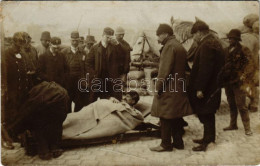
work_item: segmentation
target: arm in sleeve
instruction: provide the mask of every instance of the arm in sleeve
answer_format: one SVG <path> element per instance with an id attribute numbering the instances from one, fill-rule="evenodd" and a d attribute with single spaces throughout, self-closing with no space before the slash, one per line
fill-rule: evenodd
<path id="1" fill-rule="evenodd" d="M 37 70 L 38 75 L 42 80 L 49 81 L 46 73 L 46 60 L 44 55 L 43 55 L 39 57 L 39 60 Z"/>

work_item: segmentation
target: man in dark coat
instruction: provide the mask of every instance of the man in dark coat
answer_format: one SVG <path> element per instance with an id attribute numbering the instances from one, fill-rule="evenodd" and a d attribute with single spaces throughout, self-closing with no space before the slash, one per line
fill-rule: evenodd
<path id="1" fill-rule="evenodd" d="M 16 139 L 19 129 L 15 129 L 11 127 L 16 120 L 21 106 L 26 100 L 28 95 L 29 90 L 31 89 L 33 84 L 32 81 L 32 76 L 35 72 L 33 65 L 31 62 L 22 50 L 26 43 L 24 32 L 16 32 L 13 37 L 13 45 L 5 51 L 2 57 L 2 90 L 4 93 L 3 99 L 4 101 L 2 109 L 2 124 L 4 128 L 5 128 L 12 138 Z M 19 126 L 22 128 L 24 126 Z"/>
<path id="2" fill-rule="evenodd" d="M 161 24 L 157 31 L 158 40 L 163 46 L 161 50 L 158 77 L 157 75 L 156 90 L 159 92 L 154 97 L 152 108 L 151 115 L 160 118 L 161 126 L 161 137 L 162 141 L 160 145 L 156 147 L 151 148 L 152 151 L 162 152 L 163 151 L 172 151 L 172 147 L 179 149 L 184 149 L 184 144 L 182 138 L 182 126 L 183 121 L 182 117 L 192 114 L 192 110 L 186 93 L 185 72 L 186 60 L 187 54 L 184 48 L 176 39 L 173 35 L 173 30 L 169 25 L 165 24 Z M 171 142 L 171 137 L 173 137 L 173 145 Z"/>
<path id="3" fill-rule="evenodd" d="M 209 33 L 209 26 L 204 22 L 199 20 L 194 23 L 190 33 L 194 34 L 194 39 L 198 44 L 194 55 L 193 66 L 191 72 L 189 84 L 189 96 L 191 105 L 194 111 L 198 116 L 201 123 L 203 123 L 204 129 L 204 135 L 202 139 L 197 140 L 193 140 L 193 142 L 201 144 L 197 147 L 192 148 L 195 151 L 205 151 L 208 144 L 215 141 L 215 115 L 216 111 L 219 107 L 221 100 L 221 90 L 217 84 L 217 76 L 221 68 L 224 64 L 224 51 L 221 45 L 217 39 L 213 35 Z"/>
<path id="4" fill-rule="evenodd" d="M 114 33 L 114 30 L 108 27 L 104 29 L 101 41 L 92 47 L 87 57 L 87 62 L 89 70 L 93 79 L 92 83 L 96 85 L 91 87 L 90 91 L 95 91 L 94 102 L 98 98 L 105 98 L 114 97 L 121 101 L 122 97 L 122 86 L 123 84 L 121 79 L 119 78 L 122 73 L 120 69 L 120 64 L 122 48 L 118 41 L 113 37 Z"/>
<path id="5" fill-rule="evenodd" d="M 52 37 L 51 42 L 50 48 L 41 56 L 39 58 L 39 65 L 38 70 L 39 76 L 42 80 L 49 81 L 53 81 L 59 84 L 64 87 L 66 82 L 65 77 L 68 72 L 68 65 L 66 60 L 64 56 L 60 51 L 59 45 L 60 47 L 61 42 L 60 38 L 56 37 Z"/>
<path id="6" fill-rule="evenodd" d="M 241 41 L 241 32 L 237 29 L 232 29 L 227 36 L 229 39 L 230 46 L 227 49 L 227 55 L 224 68 L 223 67 L 219 76 L 222 83 L 225 87 L 225 90 L 230 109 L 230 125 L 224 129 L 224 131 L 233 130 L 238 130 L 237 121 L 238 111 L 239 109 L 240 114 L 244 127 L 246 135 L 252 135 L 252 132 L 250 128 L 250 119 L 248 110 L 246 107 L 246 93 L 245 84 L 248 80 L 252 80 L 252 76 L 250 77 L 254 71 L 254 66 L 249 59 L 253 56 L 251 52 L 247 47 L 241 45 L 238 41 Z"/>
<path id="7" fill-rule="evenodd" d="M 41 45 L 38 45 L 36 48 L 38 57 L 39 57 L 46 52 L 49 48 L 50 41 L 51 39 L 50 32 L 46 31 L 45 31 L 43 32 L 42 32 L 40 40 L 41 41 Z"/>
<path id="8" fill-rule="evenodd" d="M 80 91 L 78 83 L 80 79 L 86 78 L 87 71 L 86 70 L 86 56 L 83 50 L 79 48 L 79 43 L 80 39 L 79 32 L 74 30 L 71 34 L 71 47 L 65 48 L 61 51 L 65 56 L 67 62 L 69 66 L 69 72 L 67 76 L 68 84 L 66 88 L 67 88 L 71 103 L 73 102 L 75 103 L 74 112 L 80 111 L 80 109 L 89 104 L 89 99 L 88 94 L 89 93 Z M 71 109 L 70 112 L 72 112 Z"/>
<path id="9" fill-rule="evenodd" d="M 117 27 L 116 32 L 115 30 L 115 35 L 117 40 L 121 46 L 123 50 L 122 49 L 121 58 L 122 58 L 120 62 L 120 71 L 122 71 L 122 75 L 120 76 L 125 84 L 126 84 L 126 78 L 128 71 L 129 73 L 130 67 L 130 61 L 131 63 L 130 53 L 132 50 L 132 49 L 128 43 L 123 39 L 125 34 L 125 30 L 121 27 Z"/>
<path id="10" fill-rule="evenodd" d="M 31 45 L 31 39 L 32 39 L 28 33 L 24 32 L 25 37 L 26 41 L 26 43 L 24 49 L 23 49 L 25 53 L 28 57 L 28 59 L 32 61 L 32 64 L 34 65 L 35 71 L 38 65 L 38 54 L 36 48 Z"/>

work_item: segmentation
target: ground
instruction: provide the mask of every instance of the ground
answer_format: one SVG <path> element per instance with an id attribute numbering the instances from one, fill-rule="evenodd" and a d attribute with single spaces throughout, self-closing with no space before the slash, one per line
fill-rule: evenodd
<path id="1" fill-rule="evenodd" d="M 134 140 L 119 142 L 115 144 L 111 143 L 99 145 L 95 145 L 75 148 L 66 150 L 61 157 L 47 161 L 40 160 L 38 156 L 32 157 L 26 156 L 23 148 L 21 148 L 19 144 L 15 144 L 15 150 L 7 150 L 2 148 L 2 164 L 5 165 L 81 165 L 101 165 L 153 165 L 217 165 L 255 165 L 260 164 L 260 122 L 260 112 L 250 113 L 251 127 L 254 132 L 252 136 L 245 136 L 243 127 L 240 116 L 238 119 L 238 125 L 239 129 L 234 131 L 228 131 L 224 132 L 223 128 L 229 124 L 229 114 L 227 104 L 225 98 L 222 101 L 220 110 L 216 113 L 216 142 L 210 144 L 206 152 L 193 152 L 191 148 L 197 144 L 192 143 L 192 139 L 201 138 L 203 131 L 202 125 L 194 115 L 186 117 L 184 118 L 189 124 L 189 126 L 185 128 L 186 132 L 184 136 L 185 148 L 184 150 L 177 150 L 175 149 L 171 152 L 165 152 L 159 153 L 150 151 L 148 148 L 160 144 L 160 139 L 149 137 L 141 137 Z M 159 119 L 149 116 L 145 119 L 147 121 L 156 123 Z M 142 97 L 141 99 L 152 103 L 152 97 Z"/>

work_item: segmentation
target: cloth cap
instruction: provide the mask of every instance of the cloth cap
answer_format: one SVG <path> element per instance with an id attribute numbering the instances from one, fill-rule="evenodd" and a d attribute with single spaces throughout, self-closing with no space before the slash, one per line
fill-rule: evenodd
<path id="1" fill-rule="evenodd" d="M 52 37 L 51 39 L 51 43 L 53 46 L 57 46 L 61 44 L 61 39 L 58 37 Z"/>
<path id="2" fill-rule="evenodd" d="M 167 24 L 160 24 L 156 32 L 156 35 L 159 36 L 160 34 L 167 33 L 170 35 L 173 35 L 173 29 Z"/>
<path id="3" fill-rule="evenodd" d="M 94 36 L 88 35 L 86 37 L 86 43 L 96 43 L 95 38 Z"/>
<path id="4" fill-rule="evenodd" d="M 240 30 L 236 29 L 232 29 L 227 35 L 228 38 L 233 38 L 238 40 L 241 41 L 241 34 Z"/>
<path id="5" fill-rule="evenodd" d="M 121 27 L 117 27 L 115 31 L 116 36 L 117 34 L 121 35 L 119 34 L 125 34 L 125 30 Z"/>
<path id="6" fill-rule="evenodd" d="M 82 36 L 80 36 L 80 41 L 84 41 L 84 37 Z"/>
<path id="7" fill-rule="evenodd" d="M 114 30 L 112 28 L 108 27 L 104 28 L 103 34 L 113 36 L 114 34 Z"/>
<path id="8" fill-rule="evenodd" d="M 14 42 L 18 42 L 18 41 L 23 43 L 24 45 L 26 42 L 25 36 L 24 32 L 16 32 L 15 34 L 14 32 L 13 39 Z"/>
<path id="9" fill-rule="evenodd" d="M 80 38 L 79 33 L 78 31 L 75 31 L 71 32 L 71 39 L 75 39 L 78 40 Z"/>
<path id="10" fill-rule="evenodd" d="M 193 34 L 199 31 L 209 31 L 209 26 L 204 22 L 200 20 L 199 20 L 197 21 L 193 24 L 193 25 L 191 29 L 191 34 Z"/>
<path id="11" fill-rule="evenodd" d="M 46 31 L 42 32 L 40 40 L 51 40 L 50 32 L 49 31 Z"/>

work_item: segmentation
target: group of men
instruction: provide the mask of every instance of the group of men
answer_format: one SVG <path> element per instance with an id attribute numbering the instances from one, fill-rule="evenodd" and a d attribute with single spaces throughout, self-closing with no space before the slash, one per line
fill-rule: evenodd
<path id="1" fill-rule="evenodd" d="M 156 32 L 159 41 L 163 46 L 161 50 L 159 69 L 157 78 L 165 82 L 157 82 L 156 87 L 158 93 L 154 96 L 154 100 L 152 106 L 152 116 L 159 117 L 161 126 L 161 137 L 162 141 L 160 145 L 150 149 L 157 152 L 167 151 L 172 151 L 173 148 L 184 149 L 184 143 L 182 139 L 183 131 L 183 121 L 182 117 L 195 113 L 204 127 L 204 131 L 203 138 L 198 140 L 192 140 L 200 145 L 192 149 L 195 151 L 205 151 L 209 143 L 215 142 L 216 133 L 215 124 L 215 114 L 220 105 L 221 99 L 221 88 L 225 87 L 228 100 L 230 106 L 231 120 L 230 124 L 224 131 L 237 129 L 237 115 L 239 110 L 245 130 L 245 135 L 252 135 L 249 116 L 245 103 L 246 96 L 243 87 L 245 80 L 250 80 L 250 76 L 252 72 L 251 55 L 250 50 L 239 43 L 241 39 L 241 32 L 236 29 L 232 29 L 227 36 L 229 40 L 230 46 L 225 50 L 222 46 L 218 37 L 211 32 L 208 25 L 201 20 L 197 20 L 191 29 L 191 33 L 197 46 L 194 50 L 194 54 L 193 65 L 189 79 L 188 92 L 183 89 L 183 82 L 171 82 L 168 75 L 177 75 L 177 80 L 186 78 L 185 71 L 187 63 L 187 52 L 180 43 L 174 36 L 173 28 L 166 24 L 160 24 Z M 29 91 L 37 82 L 42 81 L 54 82 L 66 89 L 69 97 L 69 109 L 68 113 L 72 112 L 72 102 L 75 102 L 74 112 L 80 111 L 83 107 L 93 102 L 98 98 L 106 98 L 113 97 L 120 101 L 122 98 L 122 91 L 115 91 L 116 79 L 121 80 L 123 86 L 124 79 L 130 69 L 130 54 L 131 48 L 127 42 L 123 39 L 125 33 L 123 28 L 119 27 L 116 29 L 114 38 L 114 29 L 107 27 L 103 29 L 102 40 L 97 44 L 93 36 L 87 36 L 85 45 L 77 30 L 70 33 L 71 47 L 61 48 L 61 39 L 58 37 L 51 37 L 50 33 L 46 31 L 41 34 L 41 45 L 35 48 L 31 44 L 31 38 L 29 34 L 24 32 L 18 32 L 14 34 L 12 47 L 6 50 L 3 54 L 3 59 L 2 78 L 6 78 L 3 83 L 4 97 L 4 103 L 2 124 L 4 131 L 8 133 L 13 138 L 17 137 L 17 132 L 14 128 L 9 128 L 16 119 L 17 113 L 27 98 Z M 96 88 L 90 80 L 89 84 L 79 84 L 79 80 L 86 77 L 91 80 L 97 77 L 101 82 L 101 89 L 94 93 L 92 88 Z M 79 87 L 88 87 L 89 91 L 88 93 L 80 91 Z M 49 153 L 39 156 L 43 159 L 50 159 Z M 170 91 L 173 86 L 175 88 L 174 92 Z M 55 153 L 55 158 L 61 154 Z M 113 81 L 106 81 L 110 79 Z"/>
<path id="2" fill-rule="evenodd" d="M 31 38 L 29 34 L 25 32 L 16 32 L 13 37 L 13 43 L 11 47 L 6 49 L 3 53 L 2 78 L 3 84 L 2 84 L 4 91 L 3 95 L 4 99 L 3 103 L 2 122 L 3 130 L 7 137 L 10 137 L 15 140 L 23 130 L 12 127 L 15 122 L 23 105 L 31 94 L 30 90 L 41 82 L 45 81 L 55 83 L 59 89 L 61 87 L 67 91 L 69 98 L 67 113 L 72 112 L 72 102 L 75 102 L 74 112 L 80 111 L 85 106 L 93 102 L 98 98 L 108 98 L 113 97 L 120 101 L 122 98 L 122 86 L 119 87 L 119 91 L 115 92 L 113 89 L 115 79 L 119 79 L 129 72 L 130 58 L 130 54 L 131 48 L 127 42 L 123 39 L 125 33 L 122 27 L 117 28 L 114 35 L 114 31 L 111 27 L 106 27 L 103 32 L 101 41 L 96 43 L 94 36 L 87 36 L 85 44 L 83 43 L 78 31 L 71 32 L 71 47 L 61 48 L 61 39 L 58 37 L 51 37 L 50 32 L 46 31 L 41 34 L 41 45 L 34 47 L 31 44 Z M 47 140 L 36 140 L 39 144 L 38 149 L 40 158 L 45 159 L 52 157 L 47 147 L 39 142 L 49 141 Z M 91 79 L 100 79 L 102 83 L 99 92 L 94 92 L 91 88 Z M 79 80 L 88 77 L 90 81 L 86 84 L 79 85 Z M 53 116 L 46 112 L 42 119 L 52 119 Z M 81 92 L 78 86 L 88 88 L 88 91 Z M 60 152 L 56 149 L 54 157 L 60 156 Z M 55 127 L 50 127 L 49 132 L 55 135 L 51 129 Z M 12 143 L 7 143 L 8 147 L 12 148 Z M 38 128 L 39 133 L 44 129 Z M 42 100 L 47 99 L 43 95 Z M 111 82 L 108 78 L 112 78 Z"/>
<path id="3" fill-rule="evenodd" d="M 246 91 L 247 85 L 257 86 L 254 82 L 253 76 L 258 69 L 258 62 L 254 62 L 252 54 L 248 48 L 240 44 L 241 38 L 241 32 L 237 29 L 232 29 L 227 35 L 229 42 L 228 48 L 223 48 L 219 38 L 212 32 L 207 24 L 201 20 L 197 20 L 193 25 L 191 31 L 196 47 L 190 52 L 194 53 L 193 64 L 189 78 L 187 92 L 183 89 L 184 83 L 178 80 L 185 78 L 185 66 L 187 62 L 187 54 L 184 48 L 175 38 L 172 28 L 166 24 L 160 24 L 156 32 L 158 37 L 158 42 L 163 45 L 161 51 L 158 76 L 156 77 L 160 80 L 156 85 L 156 90 L 159 92 L 155 95 L 152 107 L 152 116 L 159 117 L 161 126 L 161 145 L 149 149 L 153 151 L 161 152 L 166 151 L 172 151 L 173 148 L 180 149 L 184 149 L 184 145 L 182 137 L 182 117 L 195 113 L 204 127 L 203 138 L 192 140 L 199 145 L 191 149 L 194 151 L 206 151 L 208 145 L 216 140 L 215 113 L 219 108 L 221 101 L 221 88 L 225 88 L 228 101 L 230 108 L 230 114 L 231 118 L 229 126 L 223 129 L 225 131 L 238 129 L 237 122 L 238 110 L 240 113 L 245 131 L 245 135 L 249 136 L 253 134 L 250 127 L 250 122 L 249 113 L 246 104 Z M 168 76 L 177 74 L 176 81 L 171 81 Z M 175 87 L 174 91 L 170 91 L 172 87 Z"/>

